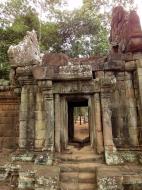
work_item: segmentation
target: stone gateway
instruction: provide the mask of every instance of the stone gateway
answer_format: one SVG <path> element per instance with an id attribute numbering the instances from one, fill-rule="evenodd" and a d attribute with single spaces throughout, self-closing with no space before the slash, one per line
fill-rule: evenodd
<path id="1" fill-rule="evenodd" d="M 11 66 L 10 78 L 10 82 L 1 81 L 0 86 L 0 143 L 2 159 L 0 170 L 0 189 L 9 188 L 20 189 L 51 190 L 55 189 L 66 190 L 142 190 L 142 82 L 142 32 L 138 15 L 135 11 L 127 12 L 120 6 L 113 8 L 110 39 L 111 50 L 109 55 L 101 57 L 73 59 L 61 53 L 57 54 L 52 54 L 46 53 L 41 57 L 36 34 L 35 31 L 28 32 L 23 41 L 16 45 L 9 48 L 8 53 Z M 81 130 L 77 127 L 77 122 L 83 123 L 81 113 L 84 113 L 85 136 L 80 137 Z M 8 149 L 8 158 L 4 161 L 4 152 Z M 80 110 L 80 117 L 76 117 L 75 110 Z"/>

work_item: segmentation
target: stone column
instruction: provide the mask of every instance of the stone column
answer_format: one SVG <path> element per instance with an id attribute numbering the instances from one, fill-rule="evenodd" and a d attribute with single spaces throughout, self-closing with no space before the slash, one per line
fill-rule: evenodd
<path id="1" fill-rule="evenodd" d="M 105 93 L 101 93 L 101 97 L 102 111 L 102 117 L 103 127 L 104 143 L 105 150 L 112 151 L 116 150 L 115 146 L 113 142 L 112 128 L 111 117 L 112 113 L 110 105 L 111 105 L 110 96 L 110 94 L 108 93 L 103 92 Z"/>
<path id="2" fill-rule="evenodd" d="M 140 60 L 138 60 L 137 63 L 137 77 L 139 90 L 140 102 L 142 108 L 142 59 Z"/>
<path id="3" fill-rule="evenodd" d="M 65 97 L 62 97 L 61 100 L 60 108 L 61 110 L 61 149 L 64 150 L 66 149 L 68 142 L 68 126 L 67 128 L 68 124 L 67 122 L 68 120 L 68 113 L 67 106 L 67 102 Z"/>
<path id="4" fill-rule="evenodd" d="M 120 145 L 123 145 L 123 143 L 127 143 L 128 141 L 128 137 L 129 135 L 127 129 L 125 125 L 125 120 L 127 119 L 124 119 L 126 115 L 125 106 L 126 108 L 125 104 L 126 100 L 125 99 L 125 81 L 125 73 L 123 72 L 118 72 L 116 78 L 117 84 L 115 90 L 113 94 L 112 106 L 113 114 L 113 134 L 115 138 L 117 138 Z"/>
<path id="5" fill-rule="evenodd" d="M 28 89 L 26 85 L 25 84 L 22 88 L 21 97 L 20 112 L 20 116 L 19 121 L 20 119 L 19 130 L 19 148 L 24 149 L 26 148 L 27 144 L 27 127 L 28 121 L 27 123 L 28 119 Z"/>
<path id="6" fill-rule="evenodd" d="M 35 95 L 33 82 L 31 78 L 22 78 L 21 81 L 23 83 L 21 95 L 20 113 L 20 117 L 19 134 L 19 147 L 22 149 L 29 148 L 27 149 L 32 149 L 34 148 L 35 130 L 35 121 L 34 123 L 35 117 L 35 102 L 34 95 Z"/>
<path id="7" fill-rule="evenodd" d="M 95 113 L 94 110 L 94 104 L 93 106 L 94 100 L 93 102 L 91 95 L 88 100 L 88 113 L 89 111 L 88 116 L 89 121 L 90 135 L 90 139 L 91 147 L 95 149 L 96 152 L 96 134 L 95 131 L 96 133 L 95 129 L 94 114 Z"/>
<path id="8" fill-rule="evenodd" d="M 125 80 L 126 96 L 126 102 L 128 118 L 128 128 L 130 139 L 130 144 L 134 145 L 132 146 L 137 146 L 138 144 L 138 135 L 137 120 L 136 103 L 136 101 L 134 95 L 134 88 L 133 86 L 131 73 L 125 72 Z"/>
<path id="9" fill-rule="evenodd" d="M 141 126 L 140 126 L 142 129 L 142 115 L 141 117 L 142 109 L 142 59 L 141 59 L 137 61 L 137 76 L 138 86 L 139 100 L 139 110 L 140 120 Z"/>
<path id="10" fill-rule="evenodd" d="M 41 86 L 44 99 L 44 104 L 45 114 L 44 118 L 45 117 L 46 132 L 45 137 L 45 145 L 44 149 L 50 152 L 52 152 L 54 148 L 54 103 L 53 96 L 52 85 L 52 81 L 50 80 L 46 80 L 48 81 L 40 81 L 39 84 Z"/>
<path id="11" fill-rule="evenodd" d="M 55 94 L 55 150 L 58 152 L 62 151 L 61 150 L 60 138 L 61 128 L 61 116 L 60 111 L 61 113 L 60 106 L 60 96 L 59 94 Z"/>
<path id="12" fill-rule="evenodd" d="M 101 117 L 101 111 L 100 98 L 99 93 L 96 93 L 94 96 L 95 112 L 95 124 L 96 130 L 95 128 L 96 132 L 96 140 L 97 146 L 96 144 L 97 148 L 97 153 L 102 153 L 104 151 L 103 138 L 102 128 Z"/>
<path id="13" fill-rule="evenodd" d="M 106 77 L 100 81 L 101 83 L 101 102 L 102 114 L 103 132 L 104 141 L 105 157 L 106 162 L 108 165 L 117 164 L 123 163 L 123 159 L 121 157 L 118 153 L 113 141 L 112 126 L 112 93 L 115 87 L 115 80 L 112 79 L 114 78 Z"/>
<path id="14" fill-rule="evenodd" d="M 43 105 L 43 97 L 39 88 L 38 87 L 36 94 L 36 107 L 35 122 L 35 148 L 38 149 L 42 149 L 44 145 L 45 139 L 45 127 L 44 116 L 43 112 L 44 114 Z"/>
<path id="15" fill-rule="evenodd" d="M 28 144 L 28 148 L 30 149 L 34 149 L 35 145 L 35 106 L 36 100 L 35 96 L 36 98 L 35 86 L 33 85 L 29 85 L 28 88 L 29 88 L 28 93 L 28 121 L 27 130 Z"/>

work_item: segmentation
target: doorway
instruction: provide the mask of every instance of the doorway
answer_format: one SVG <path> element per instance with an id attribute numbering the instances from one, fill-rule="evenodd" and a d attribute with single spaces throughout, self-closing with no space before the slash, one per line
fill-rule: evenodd
<path id="1" fill-rule="evenodd" d="M 78 98 L 74 99 L 68 100 L 68 135 L 69 143 L 72 144 L 76 143 L 81 145 L 83 146 L 90 143 L 90 131 L 88 115 L 89 110 L 88 109 L 88 99 L 82 98 Z"/>

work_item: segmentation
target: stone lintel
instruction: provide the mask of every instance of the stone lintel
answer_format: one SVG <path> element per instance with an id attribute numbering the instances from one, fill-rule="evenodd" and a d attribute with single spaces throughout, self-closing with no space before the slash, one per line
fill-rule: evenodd
<path id="1" fill-rule="evenodd" d="M 90 81 L 83 81 L 85 82 L 80 81 L 76 81 L 72 82 L 68 81 L 67 83 L 67 81 L 63 83 L 64 82 L 53 83 L 53 93 L 56 94 L 80 94 L 78 93 L 93 94 L 95 92 L 100 92 L 100 85 L 98 81 L 98 80 L 94 79 L 96 80 Z"/>
<path id="2" fill-rule="evenodd" d="M 32 77 L 28 76 L 24 76 L 22 77 L 18 77 L 18 82 L 19 80 L 20 85 L 24 86 L 25 85 L 34 85 L 35 83 L 35 82 Z"/>
<path id="3" fill-rule="evenodd" d="M 92 69 L 91 65 L 79 65 L 75 64 L 77 65 L 72 65 L 60 66 L 57 68 L 53 66 L 49 65 L 43 66 L 37 66 L 33 67 L 32 71 L 33 75 L 36 80 L 50 80 L 63 81 L 61 80 L 68 81 L 68 80 L 70 81 L 78 79 L 79 80 L 91 80 L 92 78 Z"/>

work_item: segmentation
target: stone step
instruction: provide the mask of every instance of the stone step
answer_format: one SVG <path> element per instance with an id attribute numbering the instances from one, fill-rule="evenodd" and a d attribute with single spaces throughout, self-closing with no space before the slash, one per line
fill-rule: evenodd
<path id="1" fill-rule="evenodd" d="M 94 173 L 90 172 L 92 173 L 86 172 L 80 172 L 82 173 L 74 172 L 62 172 L 60 175 L 61 182 L 72 182 L 87 183 L 93 183 L 91 184 L 95 183 L 95 171 Z"/>
<path id="2" fill-rule="evenodd" d="M 66 163 L 60 164 L 60 171 L 63 172 L 95 172 L 97 167 L 103 166 L 103 164 L 99 163 L 89 163 L 83 162 L 85 163 Z"/>
<path id="3" fill-rule="evenodd" d="M 60 161 L 69 162 L 80 162 L 78 163 L 84 162 L 88 162 L 86 163 L 90 162 L 94 162 L 103 163 L 104 161 L 104 156 L 102 155 L 93 155 L 95 154 L 83 155 L 75 154 L 71 155 L 67 154 L 64 154 L 59 156 L 56 158 L 62 160 Z"/>
<path id="4" fill-rule="evenodd" d="M 60 188 L 61 186 L 61 190 L 96 190 L 96 188 L 95 184 L 85 183 L 80 183 L 82 184 L 78 183 L 61 183 Z"/>

